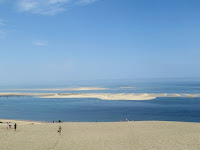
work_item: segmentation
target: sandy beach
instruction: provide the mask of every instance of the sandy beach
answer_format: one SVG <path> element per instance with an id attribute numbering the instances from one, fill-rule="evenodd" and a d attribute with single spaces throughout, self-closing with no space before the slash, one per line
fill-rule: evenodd
<path id="1" fill-rule="evenodd" d="M 200 127 L 199 123 L 175 122 L 144 121 L 138 122 L 124 122 L 100 123 L 96 122 L 92 123 L 50 123 L 34 122 L 24 121 L 4 120 L 0 120 L 0 121 L 4 122 L 0 124 L 0 149 L 3 150 L 67 150 L 65 149 L 74 150 L 141 150 L 200 150 Z M 6 129 L 6 122 L 9 121 L 18 124 L 16 132 L 14 129 Z M 62 132 L 60 135 L 57 131 L 60 125 L 62 128 Z"/>

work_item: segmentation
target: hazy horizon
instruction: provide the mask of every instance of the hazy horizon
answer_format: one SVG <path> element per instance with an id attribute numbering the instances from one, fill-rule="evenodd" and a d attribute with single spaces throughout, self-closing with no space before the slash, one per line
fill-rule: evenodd
<path id="1" fill-rule="evenodd" d="M 161 84 L 165 85 L 166 84 L 180 84 L 184 85 L 191 84 L 199 84 L 200 82 L 200 78 L 191 78 L 187 77 L 189 78 L 142 78 L 122 79 L 109 79 L 83 80 L 79 80 L 59 81 L 40 81 L 34 82 L 30 81 L 26 82 L 14 82 L 10 83 L 6 82 L 2 82 L 0 86 L 0 89 L 5 89 L 24 88 L 58 88 L 77 87 L 99 87 L 122 86 L 134 86 L 138 84 Z"/>

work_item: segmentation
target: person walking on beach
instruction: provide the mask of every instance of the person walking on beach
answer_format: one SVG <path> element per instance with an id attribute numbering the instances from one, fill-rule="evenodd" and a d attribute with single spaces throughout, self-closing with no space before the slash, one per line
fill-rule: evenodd
<path id="1" fill-rule="evenodd" d="M 14 128 L 16 132 L 17 125 L 15 122 L 14 127 Z"/>
<path id="2" fill-rule="evenodd" d="M 60 125 L 58 130 L 59 134 L 61 134 L 61 131 L 62 129 Z"/>

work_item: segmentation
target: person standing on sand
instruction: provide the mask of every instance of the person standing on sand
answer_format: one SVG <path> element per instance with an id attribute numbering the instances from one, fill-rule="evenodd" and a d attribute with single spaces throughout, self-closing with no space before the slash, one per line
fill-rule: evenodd
<path id="1" fill-rule="evenodd" d="M 16 132 L 17 125 L 15 122 L 14 127 L 14 128 Z"/>
<path id="2" fill-rule="evenodd" d="M 10 121 L 9 123 L 9 127 L 10 129 L 12 125 Z"/>
<path id="3" fill-rule="evenodd" d="M 61 131 L 62 129 L 60 125 L 58 130 L 59 134 L 61 134 Z"/>
<path id="4" fill-rule="evenodd" d="M 8 131 L 9 125 L 8 121 L 6 125 L 7 129 Z"/>

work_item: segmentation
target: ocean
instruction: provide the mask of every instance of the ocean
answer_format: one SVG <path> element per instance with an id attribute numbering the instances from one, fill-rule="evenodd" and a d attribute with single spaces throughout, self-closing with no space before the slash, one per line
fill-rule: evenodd
<path id="1" fill-rule="evenodd" d="M 59 120 L 67 122 L 114 122 L 125 121 L 126 117 L 130 120 L 139 121 L 172 121 L 195 122 L 200 122 L 200 97 L 157 97 L 156 99 L 150 100 L 135 101 L 133 100 L 121 100 L 115 101 L 103 100 L 92 98 L 77 98 L 59 99 L 55 98 L 51 99 L 47 98 L 40 98 L 24 96 L 18 97 L 6 97 L 2 96 L 4 97 L 0 97 L 0 119 L 7 119 L 29 120 L 38 121 L 46 121 L 50 122 Z M 152 82 L 122 83 L 110 83 L 105 86 L 101 86 L 109 89 L 105 90 L 97 91 L 67 91 L 67 93 L 165 93 L 188 94 L 199 94 L 200 86 L 200 82 L 191 81 L 183 82 L 177 81 L 179 82 Z M 27 91 L 22 89 L 21 91 L 15 91 L 16 92 L 35 92 L 37 93 L 42 92 L 39 90 L 31 90 Z M 48 88 L 46 91 L 41 91 L 45 93 L 49 92 L 66 93 L 66 91 L 48 91 Z M 14 91 L 9 89 L 3 89 L 2 87 L 1 92 L 14 92 Z"/>

